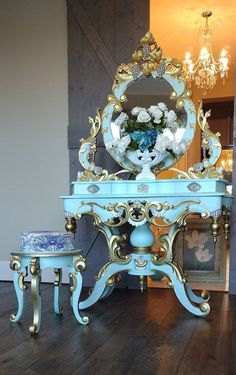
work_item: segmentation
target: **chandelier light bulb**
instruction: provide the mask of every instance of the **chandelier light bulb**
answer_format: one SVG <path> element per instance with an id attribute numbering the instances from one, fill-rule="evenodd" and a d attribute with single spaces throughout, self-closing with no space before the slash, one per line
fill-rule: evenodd
<path id="1" fill-rule="evenodd" d="M 190 52 L 187 52 L 185 56 L 185 59 L 191 61 L 190 59 L 191 55 Z M 222 52 L 223 52 L 223 51 L 222 50 Z M 223 56 L 222 55 L 222 57 L 223 57 Z"/>
<path id="2" fill-rule="evenodd" d="M 211 89 L 215 86 L 218 76 L 223 79 L 223 83 L 228 74 L 228 62 L 227 51 L 223 48 L 220 54 L 220 58 L 216 61 L 213 56 L 211 44 L 211 32 L 210 28 L 208 24 L 208 18 L 212 15 L 212 11 L 206 11 L 202 13 L 202 17 L 205 18 L 205 25 L 200 30 L 200 38 L 201 46 L 198 59 L 194 63 L 191 57 L 190 52 L 187 52 L 183 61 L 183 66 L 185 75 L 188 82 L 189 86 L 191 86 L 191 82 L 195 82 L 198 88 L 204 89 L 204 95 L 206 92 L 206 90 Z"/>
<path id="3" fill-rule="evenodd" d="M 226 57 L 227 53 L 227 51 L 223 48 L 221 52 L 220 57 Z"/>

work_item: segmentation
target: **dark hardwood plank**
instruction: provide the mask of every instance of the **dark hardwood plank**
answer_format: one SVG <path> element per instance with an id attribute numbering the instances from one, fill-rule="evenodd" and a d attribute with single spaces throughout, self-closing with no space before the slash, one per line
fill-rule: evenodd
<path id="1" fill-rule="evenodd" d="M 86 313 L 90 316 L 91 322 L 89 326 L 83 327 L 75 321 L 69 303 L 69 294 L 68 285 L 62 285 L 61 301 L 64 308 L 63 318 L 58 318 L 53 311 L 53 286 L 49 284 L 42 284 L 42 326 L 39 334 L 31 337 L 27 331 L 32 318 L 32 311 L 30 291 L 28 290 L 26 301 L 27 305 L 25 314 L 20 324 L 13 324 L 9 322 L 9 314 L 15 311 L 16 301 L 12 283 L 0 282 L 0 374 L 52 375 L 56 373 L 60 375 L 71 374 L 75 375 L 92 374 L 100 375 L 113 374 L 117 375 L 130 374 L 140 375 L 205 374 L 235 374 L 236 326 L 236 296 L 230 296 L 225 293 L 212 293 L 212 310 L 209 318 L 201 319 L 194 317 L 183 308 L 176 298 L 172 290 L 156 289 L 148 289 L 143 295 L 137 290 L 117 290 L 107 299 L 88 309 Z M 84 290 L 84 299 L 89 290 Z"/>
<path id="2" fill-rule="evenodd" d="M 99 375 L 113 374 L 117 375 L 130 374 L 161 374 L 166 375 L 179 374 L 235 374 L 236 324 L 236 296 L 230 296 L 225 293 L 212 293 L 212 310 L 209 318 L 201 319 L 194 317 L 185 310 L 177 300 L 172 290 L 156 289 L 148 289 L 143 295 L 137 290 L 117 290 L 107 299 L 90 308 L 86 313 L 91 317 L 91 324 L 86 328 L 76 323 L 69 305 L 69 294 L 68 285 L 62 285 L 61 301 L 64 308 L 63 318 L 58 318 L 53 311 L 53 286 L 49 284 L 42 284 L 42 324 L 40 332 L 37 336 L 29 336 L 28 328 L 32 318 L 32 311 L 30 291 L 28 290 L 26 301 L 27 305 L 25 315 L 20 324 L 12 324 L 9 320 L 9 314 L 15 311 L 16 300 L 12 283 L 0 282 L 0 299 L 5 302 L 0 304 L 0 374 L 25 374 L 29 375 L 42 374 L 52 375 L 77 374 L 81 375 L 90 373 Z M 84 299 L 89 290 L 83 290 Z"/>

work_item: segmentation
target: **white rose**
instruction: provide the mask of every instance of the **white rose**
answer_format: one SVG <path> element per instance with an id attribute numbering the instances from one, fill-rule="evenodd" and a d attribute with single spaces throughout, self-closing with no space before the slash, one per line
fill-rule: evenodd
<path id="1" fill-rule="evenodd" d="M 163 116 L 163 112 L 156 106 L 150 106 L 150 109 L 149 107 L 148 111 L 153 117 L 157 118 L 161 118 Z"/>
<path id="2" fill-rule="evenodd" d="M 101 175 L 102 171 L 102 167 L 96 166 L 95 166 L 94 170 L 94 174 L 98 176 Z"/>
<path id="3" fill-rule="evenodd" d="M 158 111 L 158 106 L 153 105 L 148 108 L 148 111 L 152 116 L 153 114 L 157 109 Z"/>
<path id="4" fill-rule="evenodd" d="M 154 147 L 157 151 L 164 152 L 166 149 L 171 147 L 172 141 L 167 137 L 163 134 L 159 134 L 161 135 L 158 135 L 156 139 L 156 143 Z"/>
<path id="5" fill-rule="evenodd" d="M 129 135 L 127 135 L 123 137 L 117 142 L 117 148 L 121 154 L 124 154 L 127 149 L 127 148 L 131 141 L 131 139 Z"/>
<path id="6" fill-rule="evenodd" d="M 139 113 L 137 119 L 138 122 L 145 122 L 145 123 L 150 121 L 151 119 L 151 117 L 145 109 L 142 109 Z"/>
<path id="7" fill-rule="evenodd" d="M 154 118 L 153 122 L 157 124 L 160 124 L 161 123 L 161 119 Z"/>
<path id="8" fill-rule="evenodd" d="M 185 153 L 187 148 L 186 146 L 186 142 L 184 141 L 178 142 L 174 141 L 172 145 L 172 149 L 174 153 L 178 155 L 183 154 Z"/>
<path id="9" fill-rule="evenodd" d="M 114 121 L 117 126 L 122 126 L 122 125 L 125 121 L 129 119 L 128 115 L 126 113 L 122 112 L 121 112 L 119 116 L 117 117 L 115 121 Z"/>
<path id="10" fill-rule="evenodd" d="M 134 116 L 138 116 L 138 114 L 139 114 L 141 110 L 146 109 L 141 107 L 135 106 L 137 107 L 135 107 L 131 110 L 131 114 Z"/>
<path id="11" fill-rule="evenodd" d="M 174 140 L 174 136 L 172 132 L 171 133 L 170 129 L 166 128 L 165 130 L 164 128 L 163 135 L 163 136 L 167 138 L 172 142 Z"/>
<path id="12" fill-rule="evenodd" d="M 170 124 L 171 124 L 177 120 L 177 118 L 176 113 L 172 110 L 171 109 L 168 113 L 167 118 L 167 123 Z"/>
<path id="13" fill-rule="evenodd" d="M 176 121 L 172 123 L 167 123 L 167 127 L 171 129 L 171 131 L 176 132 L 178 129 L 178 124 Z"/>
<path id="14" fill-rule="evenodd" d="M 111 150 L 113 147 L 113 142 L 111 141 L 106 143 L 106 148 L 107 150 Z"/>
<path id="15" fill-rule="evenodd" d="M 167 109 L 166 103 L 165 105 L 163 102 L 159 102 L 161 103 L 158 103 L 158 107 L 162 110 L 161 111 L 165 112 Z"/>
<path id="16" fill-rule="evenodd" d="M 159 142 L 157 141 L 154 147 L 154 149 L 155 149 L 160 152 L 164 152 L 166 150 L 165 145 L 161 142 Z"/>
<path id="17" fill-rule="evenodd" d="M 153 121 L 157 124 L 161 123 L 161 120 L 163 116 L 163 112 L 156 106 L 151 106 L 148 110 L 148 112 L 152 115 L 154 119 Z"/>

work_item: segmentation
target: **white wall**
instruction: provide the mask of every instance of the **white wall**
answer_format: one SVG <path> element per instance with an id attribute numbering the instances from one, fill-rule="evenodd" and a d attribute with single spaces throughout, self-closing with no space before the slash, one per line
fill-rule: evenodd
<path id="1" fill-rule="evenodd" d="M 65 0 L 0 0 L 0 210 L 1 214 L 0 225 L 0 280 L 6 276 L 6 269 L 2 266 L 8 264 L 10 250 L 16 250 L 20 242 L 20 233 L 24 231 L 39 230 L 64 229 L 63 203 L 59 200 L 57 196 L 69 193 L 69 166 L 67 144 L 68 105 L 67 90 L 67 41 L 66 4 Z"/>

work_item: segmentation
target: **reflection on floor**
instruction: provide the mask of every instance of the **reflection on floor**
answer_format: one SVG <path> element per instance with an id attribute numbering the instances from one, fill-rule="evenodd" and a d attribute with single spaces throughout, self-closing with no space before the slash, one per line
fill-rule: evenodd
<path id="1" fill-rule="evenodd" d="M 190 375 L 201 374 L 235 374 L 236 362 L 236 296 L 230 296 L 226 293 L 213 292 L 211 302 L 212 310 L 208 318 L 203 319 L 194 317 L 185 310 L 178 302 L 172 290 L 160 289 L 149 289 L 142 294 L 136 290 L 117 290 L 106 300 L 87 310 L 91 320 L 90 325 L 85 327 L 77 324 L 69 305 L 68 285 L 63 285 L 61 300 L 64 307 L 64 316 L 60 319 L 53 312 L 53 286 L 48 284 L 42 284 L 42 324 L 40 333 L 34 337 L 29 336 L 28 328 L 32 318 L 31 298 L 29 289 L 27 293 L 27 308 L 21 324 L 13 324 L 9 322 L 9 315 L 15 311 L 16 301 L 12 284 L 8 282 L 0 282 L 0 374 L 24 374 L 28 375 L 43 374 L 47 375 L 88 374 L 104 375 L 109 374 L 121 375 L 132 374 Z"/>
<path id="2" fill-rule="evenodd" d="M 229 266 L 230 254 L 229 250 L 227 250 L 226 255 L 226 259 L 225 282 L 214 282 L 208 283 L 210 282 L 189 281 L 188 284 L 192 289 L 199 290 L 203 290 L 205 289 L 209 291 L 217 291 L 228 292 L 229 288 Z M 161 281 L 154 281 L 150 278 L 148 278 L 148 282 L 147 283 L 149 288 L 168 288 L 167 284 L 168 280 L 165 276 Z"/>

